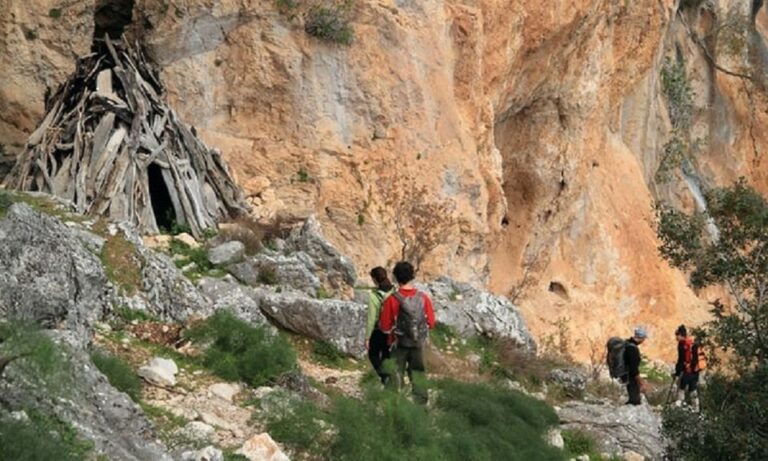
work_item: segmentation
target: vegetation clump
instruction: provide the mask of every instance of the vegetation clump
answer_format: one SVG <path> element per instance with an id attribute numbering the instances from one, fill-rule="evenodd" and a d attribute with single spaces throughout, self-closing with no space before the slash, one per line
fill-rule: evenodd
<path id="1" fill-rule="evenodd" d="M 366 398 L 361 401 L 345 397 L 336 397 L 328 409 L 321 409 L 308 402 L 301 402 L 273 415 L 268 424 L 269 433 L 279 441 L 321 459 L 346 460 L 375 459 L 395 460 L 400 459 L 462 461 L 469 459 L 498 460 L 552 460 L 565 459 L 564 453 L 546 444 L 543 435 L 549 427 L 557 424 L 558 420 L 553 410 L 545 404 L 520 393 L 507 391 L 483 384 L 470 384 L 447 380 L 432 383 L 436 397 L 433 410 L 412 402 L 403 395 L 373 387 L 368 388 Z"/>
<path id="2" fill-rule="evenodd" d="M 674 459 L 695 460 L 750 459 L 768 459 L 768 389 L 765 385 L 768 374 L 768 262 L 768 202 L 742 179 L 730 187 L 711 190 L 705 193 L 708 209 L 706 214 L 688 215 L 664 204 L 657 206 L 658 232 L 661 244 L 659 253 L 675 267 L 690 273 L 690 284 L 697 289 L 712 286 L 721 286 L 728 290 L 731 301 L 726 304 L 719 299 L 712 302 L 712 320 L 694 334 L 707 347 L 709 364 L 715 367 L 705 391 L 701 393 L 701 417 L 693 418 L 685 410 L 672 408 L 665 411 L 663 429 L 670 442 L 670 453 Z M 728 365 L 718 364 L 717 350 L 728 354 Z"/>
<path id="3" fill-rule="evenodd" d="M 341 5 L 325 6 L 314 6 L 306 13 L 304 29 L 310 35 L 325 41 L 341 44 L 348 45 L 352 43 L 354 35 L 349 19 L 350 4 L 347 2 Z"/>
<path id="4" fill-rule="evenodd" d="M 296 355 L 289 342 L 282 336 L 262 326 L 252 326 L 226 311 L 219 311 L 186 333 L 188 338 L 200 343 L 209 343 L 202 358 L 203 364 L 221 378 L 231 381 L 242 381 L 255 387 L 267 384 L 283 374 L 297 368 Z"/>
<path id="5" fill-rule="evenodd" d="M 143 280 L 138 252 L 132 243 L 127 240 L 120 232 L 113 236 L 109 236 L 106 240 L 100 254 L 100 258 L 108 278 L 128 295 L 132 295 L 140 291 L 143 284 Z"/>
<path id="6" fill-rule="evenodd" d="M 91 358 L 94 364 L 107 378 L 111 385 L 120 391 L 126 393 L 133 401 L 139 402 L 141 394 L 141 381 L 127 362 L 121 358 L 105 352 L 99 351 L 95 351 L 91 353 Z"/>
<path id="7" fill-rule="evenodd" d="M 27 418 L 15 418 L 8 415 L 0 415 L 0 459 L 20 461 L 53 460 L 64 461 L 79 461 L 85 459 L 89 459 L 93 449 L 91 442 L 80 439 L 75 429 L 70 425 L 52 416 L 36 411 L 26 411 Z"/>

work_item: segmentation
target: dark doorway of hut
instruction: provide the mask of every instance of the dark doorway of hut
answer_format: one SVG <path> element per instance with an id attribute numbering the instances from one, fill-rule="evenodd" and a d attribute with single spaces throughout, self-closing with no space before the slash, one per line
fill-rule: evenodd
<path id="1" fill-rule="evenodd" d="M 152 162 L 147 170 L 151 203 L 157 226 L 160 232 L 172 233 L 179 225 L 172 200 L 160 166 Z"/>
<path id="2" fill-rule="evenodd" d="M 94 41 L 103 39 L 104 35 L 108 34 L 111 39 L 119 39 L 124 32 L 126 27 L 131 24 L 134 4 L 134 0 L 97 0 L 95 5 L 94 24 Z"/>

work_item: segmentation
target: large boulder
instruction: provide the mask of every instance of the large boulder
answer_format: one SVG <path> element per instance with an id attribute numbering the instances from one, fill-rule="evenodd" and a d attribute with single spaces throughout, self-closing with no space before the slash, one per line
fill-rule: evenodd
<path id="1" fill-rule="evenodd" d="M 465 336 L 478 335 L 483 335 L 511 340 L 530 352 L 535 352 L 536 345 L 519 310 L 506 298 L 497 296 L 487 292 L 478 290 L 467 284 L 453 281 L 447 278 L 441 278 L 420 287 L 432 296 L 437 321 L 452 327 L 460 334 Z"/>
<path id="2" fill-rule="evenodd" d="M 331 244 L 324 238 L 320 224 L 314 216 L 310 216 L 306 221 L 303 226 L 292 231 L 286 242 L 286 250 L 296 252 L 300 251 L 308 254 L 317 266 L 319 276 L 323 284 L 335 289 L 342 289 L 354 287 L 356 280 L 356 269 L 350 260 L 344 256 Z"/>
<path id="3" fill-rule="evenodd" d="M 207 258 L 213 265 L 225 265 L 234 263 L 242 260 L 245 254 L 245 247 L 243 243 L 235 240 L 233 240 L 214 246 L 208 250 Z"/>
<path id="4" fill-rule="evenodd" d="M 320 278 L 316 275 L 318 267 L 309 255 L 300 251 L 288 255 L 284 255 L 274 252 L 266 251 L 249 258 L 245 261 L 228 267 L 228 271 L 241 282 L 253 286 L 269 284 L 299 290 L 313 297 L 321 286 Z"/>
<path id="5" fill-rule="evenodd" d="M 151 313 L 165 320 L 183 321 L 192 316 L 206 316 L 212 314 L 212 303 L 196 289 L 194 285 L 176 266 L 169 256 L 146 247 L 135 227 L 127 223 L 122 223 L 112 228 L 109 232 L 121 232 L 126 239 L 135 246 L 140 263 L 142 278 L 142 289 L 138 299 L 125 304 L 144 304 Z"/>
<path id="6" fill-rule="evenodd" d="M 98 256 L 89 250 L 82 240 L 87 231 L 81 230 L 76 231 L 50 216 L 35 210 L 23 203 L 16 203 L 9 208 L 6 215 L 0 222 L 0 316 L 31 320 L 48 327 L 62 327 L 77 332 L 84 341 L 88 339 L 91 325 L 101 318 L 111 299 L 112 292 Z M 98 242 L 98 236 L 88 237 L 91 241 Z"/>
<path id="7" fill-rule="evenodd" d="M 300 292 L 290 291 L 277 292 L 269 289 L 257 289 L 261 309 L 274 323 L 283 328 L 308 337 L 329 342 L 334 345 L 342 352 L 355 356 L 361 356 L 364 352 L 364 335 L 367 306 L 355 302 L 332 299 L 319 299 L 311 298 Z"/>
<path id="8" fill-rule="evenodd" d="M 55 388 L 43 380 L 29 377 L 22 368 L 9 366 L 0 380 L 0 413 L 4 410 L 33 410 L 45 415 L 53 415 L 73 426 L 81 437 L 93 442 L 98 453 L 105 455 L 107 459 L 130 461 L 172 461 L 166 449 L 156 441 L 157 437 L 152 425 L 146 418 L 138 405 L 127 396 L 110 385 L 107 379 L 92 363 L 78 333 L 64 330 L 49 332 L 61 351 L 70 371 L 71 386 L 58 384 Z"/>
<path id="9" fill-rule="evenodd" d="M 598 442 L 598 451 L 619 454 L 630 451 L 638 453 L 650 460 L 662 460 L 664 453 L 664 443 L 661 433 L 661 417 L 647 405 L 624 405 L 618 406 L 607 403 L 601 404 L 574 402 L 570 402 L 557 409 L 557 413 L 560 419 L 562 429 L 583 431 L 591 435 Z"/>
<path id="10" fill-rule="evenodd" d="M 240 319 L 255 325 L 268 325 L 269 322 L 260 309 L 258 296 L 255 289 L 251 287 L 241 285 L 229 275 L 222 278 L 204 277 L 199 280 L 197 285 L 201 292 L 211 300 L 213 310 L 227 310 L 231 312 Z"/>

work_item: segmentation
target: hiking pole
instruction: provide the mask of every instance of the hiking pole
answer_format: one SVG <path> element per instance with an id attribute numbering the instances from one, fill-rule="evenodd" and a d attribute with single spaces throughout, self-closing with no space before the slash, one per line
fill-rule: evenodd
<path id="1" fill-rule="evenodd" d="M 669 405 L 669 400 L 671 396 L 672 392 L 673 389 L 677 380 L 677 377 L 673 377 L 665 400 L 665 406 Z"/>

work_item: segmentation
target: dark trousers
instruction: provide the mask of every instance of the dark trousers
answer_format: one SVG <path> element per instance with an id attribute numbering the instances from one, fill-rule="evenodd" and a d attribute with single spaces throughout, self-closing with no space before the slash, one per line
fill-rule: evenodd
<path id="1" fill-rule="evenodd" d="M 368 357 L 374 369 L 381 379 L 382 383 L 386 383 L 389 375 L 382 369 L 382 363 L 390 357 L 389 345 L 387 343 L 387 335 L 378 329 L 374 329 L 369 339 Z"/>
<path id="2" fill-rule="evenodd" d="M 634 405 L 640 405 L 642 402 L 641 398 L 640 387 L 637 381 L 637 377 L 633 378 L 629 378 L 626 384 L 628 393 L 629 399 L 627 403 Z"/>
<path id="3" fill-rule="evenodd" d="M 392 353 L 397 367 L 399 388 L 403 388 L 405 373 L 407 372 L 410 383 L 411 383 L 414 400 L 421 403 L 427 403 L 428 397 L 425 372 L 425 367 L 423 357 L 423 350 L 419 347 L 408 347 L 396 346 Z"/>
<path id="4" fill-rule="evenodd" d="M 693 373 L 689 374 L 687 373 L 683 373 L 680 380 L 679 385 L 679 389 L 689 392 L 693 392 L 697 390 L 698 383 L 699 379 L 699 373 Z"/>

